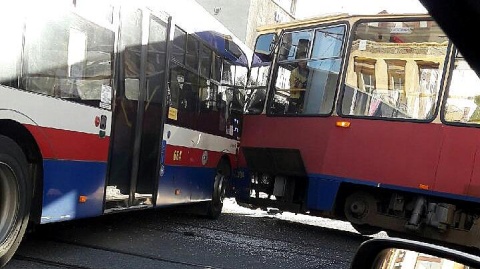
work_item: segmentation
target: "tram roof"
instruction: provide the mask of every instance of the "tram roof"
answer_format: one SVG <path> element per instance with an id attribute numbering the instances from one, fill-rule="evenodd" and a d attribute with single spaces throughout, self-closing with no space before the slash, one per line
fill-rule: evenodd
<path id="1" fill-rule="evenodd" d="M 273 24 L 262 26 L 257 28 L 257 31 L 259 34 L 273 32 L 277 32 L 284 29 L 298 28 L 305 27 L 321 23 L 328 23 L 328 22 L 345 20 L 345 21 L 365 19 L 385 19 L 392 18 L 415 17 L 430 17 L 429 14 L 423 13 L 416 13 L 394 14 L 385 13 L 370 15 L 364 15 L 344 13 L 332 13 L 314 17 L 288 22 Z"/>

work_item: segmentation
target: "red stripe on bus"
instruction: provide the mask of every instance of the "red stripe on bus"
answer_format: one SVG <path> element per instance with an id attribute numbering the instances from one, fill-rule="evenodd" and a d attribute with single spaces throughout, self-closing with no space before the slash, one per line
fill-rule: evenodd
<path id="1" fill-rule="evenodd" d="M 108 154 L 110 141 L 109 137 L 102 138 L 97 134 L 91 134 L 72 131 L 49 128 L 31 125 L 24 125 L 33 135 L 41 151 L 43 158 L 52 159 L 57 159 L 83 161 L 95 161 L 106 162 L 108 158 Z"/>

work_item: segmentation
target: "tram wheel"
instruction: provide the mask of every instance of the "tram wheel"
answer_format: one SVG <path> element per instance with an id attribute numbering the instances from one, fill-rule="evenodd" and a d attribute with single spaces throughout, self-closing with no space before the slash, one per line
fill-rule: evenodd
<path id="1" fill-rule="evenodd" d="M 28 164 L 25 156 L 20 147 L 10 138 L 0 135 L 0 267 L 3 267 L 11 258 L 17 249 L 25 233 L 29 218 L 29 214 L 32 194 L 32 188 L 31 183 L 28 179 Z"/>
<path id="2" fill-rule="evenodd" d="M 365 235 L 367 236 L 376 234 L 382 231 L 380 228 L 379 228 L 364 224 L 362 225 L 360 224 L 350 223 L 356 231 L 363 235 Z"/>
<path id="3" fill-rule="evenodd" d="M 230 175 L 230 166 L 226 161 L 222 161 L 218 166 L 216 170 L 216 174 L 214 182 L 214 186 L 213 190 L 212 199 L 207 205 L 207 217 L 211 219 L 218 219 L 221 214 L 223 207 L 223 203 L 225 196 L 227 182 Z"/>
<path id="4" fill-rule="evenodd" d="M 352 194 L 347 197 L 344 208 L 344 212 L 347 219 L 351 224 L 356 231 L 363 235 L 372 235 L 377 233 L 381 231 L 381 229 L 370 225 L 366 223 L 366 219 L 371 215 L 369 214 L 374 214 L 376 205 L 376 201 L 372 195 L 368 193 L 360 191 Z"/>

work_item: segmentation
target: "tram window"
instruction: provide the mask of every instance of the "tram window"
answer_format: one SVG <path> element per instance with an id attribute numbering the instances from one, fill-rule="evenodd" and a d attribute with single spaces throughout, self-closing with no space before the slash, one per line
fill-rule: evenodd
<path id="1" fill-rule="evenodd" d="M 427 120 L 433 119 L 437 106 L 442 77 L 448 46 L 448 38 L 434 21 L 397 21 L 395 22 L 376 22 L 360 23 L 354 30 L 353 41 L 348 60 L 348 70 L 344 86 L 341 111 L 343 115 L 370 117 Z"/>
<path id="2" fill-rule="evenodd" d="M 297 50 L 294 60 L 288 58 L 284 61 L 281 61 L 278 66 L 273 99 L 270 103 L 269 114 L 306 115 L 327 115 L 331 113 L 333 109 L 334 100 L 339 78 L 339 74 L 342 60 L 342 50 L 344 39 L 345 25 L 322 28 L 315 31 L 315 40 L 311 57 L 307 57 L 308 49 Z M 283 47 L 290 47 L 285 42 L 290 39 L 291 33 L 287 33 L 283 38 Z M 297 38 L 291 42 L 296 43 L 301 38 Z M 308 31 L 305 31 L 301 36 L 305 36 Z M 295 47 L 292 43 L 291 48 Z"/>
<path id="3" fill-rule="evenodd" d="M 283 35 L 280 47 L 279 57 L 279 61 L 300 59 L 300 57 L 306 59 L 309 53 L 313 35 L 313 30 L 306 30 L 304 31 L 288 32 Z"/>
<path id="4" fill-rule="evenodd" d="M 211 49 L 210 49 L 204 45 L 201 46 L 200 57 L 200 75 L 201 75 L 207 78 L 210 78 L 211 69 L 212 61 L 212 53 Z"/>
<path id="5" fill-rule="evenodd" d="M 273 45 L 277 39 L 276 35 L 272 33 L 268 34 L 265 34 L 258 36 L 256 41 L 254 55 L 252 62 L 251 72 L 247 84 L 248 87 L 244 94 L 245 101 L 240 103 L 242 103 L 242 110 L 248 114 L 258 114 L 263 112 L 264 105 L 267 89 L 266 89 L 271 62 L 274 54 L 274 47 Z"/>
<path id="6" fill-rule="evenodd" d="M 471 68 L 461 54 L 457 50 L 455 59 L 454 68 L 449 86 L 447 99 L 443 113 L 444 120 L 451 123 L 472 124 L 480 124 L 480 90 L 478 86 L 480 83 L 480 79 L 476 73 Z"/>
<path id="7" fill-rule="evenodd" d="M 250 114 L 257 114 L 262 113 L 266 98 L 266 91 L 270 66 L 266 66 L 261 66 L 251 68 L 251 74 L 249 78 L 249 84 L 246 92 L 245 108 L 245 113 Z"/>
<path id="8" fill-rule="evenodd" d="M 259 86 L 267 86 L 269 73 L 270 71 L 270 66 L 261 66 L 263 67 L 259 67 L 259 71 L 258 75 L 257 84 Z"/>
<path id="9" fill-rule="evenodd" d="M 173 48 L 172 57 L 177 61 L 180 63 L 184 63 L 185 58 L 186 46 L 186 36 L 187 36 L 186 32 L 181 29 L 177 27 L 175 27 L 173 44 Z"/>
<path id="10" fill-rule="evenodd" d="M 255 87 L 257 86 L 257 82 L 259 74 L 259 67 L 252 67 L 251 70 L 249 78 L 248 76 L 248 81 L 247 86 L 250 87 Z"/>
<path id="11" fill-rule="evenodd" d="M 7 14 L 1 14 L 7 12 L 11 12 L 11 10 L 0 10 L 0 25 L 7 25 L 10 27 L 0 27 L 0 36 L 5 37 L 2 41 L 2 48 L 0 51 L 0 84 L 13 87 L 18 87 L 18 80 L 20 60 L 22 46 L 23 24 L 21 16 L 7 16 Z"/>
<path id="12" fill-rule="evenodd" d="M 273 33 L 269 33 L 271 34 L 263 34 L 258 36 L 255 44 L 255 48 L 252 66 L 255 66 L 263 64 L 272 62 L 273 58 L 273 50 L 274 48 L 273 43 L 274 45 L 276 39 L 276 35 Z"/>
<path id="13" fill-rule="evenodd" d="M 315 30 L 315 40 L 312 52 L 311 58 L 316 59 L 324 59 L 329 58 L 340 57 L 341 55 L 343 44 L 344 42 L 345 26 L 337 26 L 335 27 L 331 27 L 319 29 Z"/>
<path id="14" fill-rule="evenodd" d="M 197 71 L 199 59 L 199 44 L 198 40 L 194 37 L 190 35 L 188 35 L 187 44 L 186 67 L 187 66 Z"/>

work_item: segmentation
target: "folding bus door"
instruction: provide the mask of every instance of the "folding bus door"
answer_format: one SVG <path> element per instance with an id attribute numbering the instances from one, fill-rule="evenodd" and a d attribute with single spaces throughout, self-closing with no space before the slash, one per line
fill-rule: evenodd
<path id="1" fill-rule="evenodd" d="M 159 176 L 159 165 L 161 157 L 160 142 L 163 134 L 165 89 L 166 89 L 167 51 L 167 42 L 169 35 L 170 17 L 162 14 L 155 16 L 145 10 L 121 10 L 121 23 L 118 64 L 118 90 L 115 102 L 113 135 L 109 174 L 106 192 L 106 212 L 135 207 L 148 207 L 153 206 L 153 198 L 156 192 Z"/>

